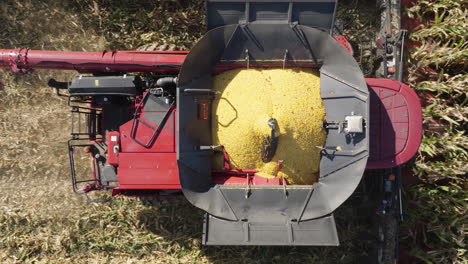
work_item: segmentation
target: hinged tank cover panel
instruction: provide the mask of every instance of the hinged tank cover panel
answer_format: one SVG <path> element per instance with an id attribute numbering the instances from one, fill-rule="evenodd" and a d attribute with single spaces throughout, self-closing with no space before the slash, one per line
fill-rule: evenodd
<path id="1" fill-rule="evenodd" d="M 232 24 L 265 23 L 279 23 L 277 22 L 294 23 L 319 28 L 327 31 L 331 30 L 333 26 L 337 2 L 336 0 L 286 0 L 266 1 L 258 0 L 254 1 L 236 0 L 209 0 L 206 2 L 207 8 L 207 19 L 206 19 L 208 30 L 221 26 Z"/>

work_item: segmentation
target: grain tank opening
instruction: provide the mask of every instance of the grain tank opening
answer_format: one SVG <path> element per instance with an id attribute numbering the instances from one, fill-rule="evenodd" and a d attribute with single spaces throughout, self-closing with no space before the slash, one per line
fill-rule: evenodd
<path id="1" fill-rule="evenodd" d="M 301 184 L 312 184 L 318 180 L 321 147 L 325 144 L 326 132 L 322 125 L 325 120 L 325 111 L 320 94 L 320 82 L 318 69 L 309 68 L 252 68 L 229 70 L 213 76 L 213 89 L 216 93 L 212 103 L 212 135 L 213 145 L 222 147 L 216 148 L 213 157 L 213 169 L 217 171 L 241 170 L 256 171 L 253 177 L 261 177 L 269 179 L 278 178 L 290 185 Z"/>

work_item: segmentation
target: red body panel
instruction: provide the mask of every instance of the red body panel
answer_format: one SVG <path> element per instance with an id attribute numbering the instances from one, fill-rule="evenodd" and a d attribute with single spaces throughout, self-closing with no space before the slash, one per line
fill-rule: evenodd
<path id="1" fill-rule="evenodd" d="M 166 123 L 163 129 L 153 144 L 148 148 L 143 147 L 133 140 L 130 136 L 132 124 L 132 120 L 126 123 L 120 127 L 121 139 L 121 152 L 126 153 L 144 153 L 167 152 L 175 152 L 175 127 L 176 123 L 175 116 L 175 109 L 174 109 L 169 119 Z M 142 122 L 137 122 L 135 128 L 135 138 L 139 141 L 145 143 L 149 141 L 154 131 L 154 130 L 146 125 Z M 142 117 L 140 117 L 144 122 L 150 124 L 157 129 L 157 124 L 153 124 L 148 120 L 144 118 L 145 114 L 158 113 L 156 112 L 144 112 Z"/>
<path id="2" fill-rule="evenodd" d="M 108 133 L 107 138 L 108 151 L 107 156 L 107 163 L 112 165 L 114 166 L 118 165 L 119 161 L 120 143 L 120 136 L 119 132 L 115 131 L 112 131 Z"/>
<path id="3" fill-rule="evenodd" d="M 349 38 L 345 36 L 334 36 L 335 40 L 339 43 L 352 55 L 354 54 L 352 47 L 349 41 Z"/>
<path id="4" fill-rule="evenodd" d="M 370 88 L 371 93 L 370 102 L 370 156 L 367 164 L 367 168 L 371 169 L 395 167 L 406 162 L 414 156 L 418 150 L 422 136 L 422 114 L 421 105 L 418 96 L 411 88 L 404 84 L 395 80 L 367 78 L 366 81 Z"/>
<path id="5" fill-rule="evenodd" d="M 176 157 L 176 153 L 120 153 L 118 172 L 118 177 L 120 186 L 119 189 L 181 189 L 180 185 Z"/>
<path id="6" fill-rule="evenodd" d="M 247 175 L 238 175 L 234 176 L 227 173 L 225 174 L 221 173 L 219 174 L 214 174 L 213 177 L 213 181 L 218 184 L 229 185 L 247 185 L 247 183 L 250 185 L 280 185 L 282 184 L 281 180 L 277 177 L 270 179 L 254 175 L 254 174 L 248 177 L 247 179 Z"/>
<path id="7" fill-rule="evenodd" d="M 131 136 L 131 132 L 133 120 L 131 120 L 120 127 L 120 134 L 121 152 L 119 155 L 119 162 L 117 170 L 119 183 L 120 185 L 118 189 L 180 189 L 180 186 L 176 156 L 175 141 L 175 109 L 173 109 L 171 115 L 156 140 L 147 148 L 137 143 Z M 158 126 L 144 117 L 153 114 L 164 114 L 165 112 L 144 111 L 139 115 L 143 122 L 136 122 L 134 127 L 135 131 L 134 136 L 138 141 L 145 143 L 149 141 L 155 130 Z"/>

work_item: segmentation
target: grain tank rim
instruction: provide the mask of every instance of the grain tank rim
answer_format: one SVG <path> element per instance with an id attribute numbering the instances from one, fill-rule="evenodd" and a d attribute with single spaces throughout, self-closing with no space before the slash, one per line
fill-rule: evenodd
<path id="1" fill-rule="evenodd" d="M 214 66 L 241 65 L 248 67 L 271 65 L 278 67 L 295 67 L 299 64 L 314 67 L 320 67 L 321 85 L 321 96 L 324 102 L 327 121 L 343 120 L 345 116 L 354 114 L 362 116 L 364 120 L 368 120 L 368 88 L 361 71 L 354 59 L 341 45 L 326 32 L 303 25 L 279 24 L 256 24 L 242 25 L 238 24 L 218 27 L 209 31 L 192 49 L 185 59 L 178 78 L 177 141 L 177 154 L 180 180 L 184 194 L 191 203 L 217 217 L 234 221 L 242 219 L 257 220 L 272 218 L 284 221 L 291 219 L 307 220 L 329 215 L 351 195 L 359 183 L 367 163 L 368 151 L 368 124 L 362 133 L 353 139 L 353 142 L 336 129 L 329 129 L 326 146 L 344 146 L 343 150 L 331 155 L 322 155 L 320 166 L 320 178 L 318 183 L 301 187 L 286 186 L 282 188 L 287 195 L 279 195 L 277 187 L 255 185 L 255 189 L 249 190 L 251 196 L 246 195 L 246 186 L 231 185 L 227 188 L 211 181 L 211 152 L 201 148 L 211 145 L 211 120 L 199 120 L 196 115 L 198 103 L 212 101 L 211 79 Z M 257 197 L 268 197 L 276 202 L 267 206 L 264 200 Z M 337 102 L 341 104 L 340 108 L 335 107 Z M 268 213 L 262 209 L 270 207 Z"/>

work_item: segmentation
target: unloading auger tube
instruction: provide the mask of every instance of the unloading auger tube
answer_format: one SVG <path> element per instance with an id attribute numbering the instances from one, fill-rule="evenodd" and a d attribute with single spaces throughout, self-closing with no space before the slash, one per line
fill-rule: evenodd
<path id="1" fill-rule="evenodd" d="M 205 224 L 204 244 L 223 244 L 228 239 L 230 244 L 277 244 L 338 245 L 338 240 L 332 212 L 350 196 L 358 185 L 364 172 L 368 156 L 369 114 L 369 93 L 363 74 L 352 56 L 325 31 L 307 26 L 282 21 L 275 23 L 264 23 L 234 24 L 217 27 L 209 31 L 194 47 L 187 56 L 183 64 L 178 78 L 177 99 L 177 157 L 180 180 L 184 195 L 194 205 L 208 213 Z M 319 67 L 321 95 L 326 112 L 326 121 L 327 139 L 321 153 L 319 181 L 312 185 L 216 185 L 211 179 L 211 159 L 214 152 L 205 146 L 211 146 L 210 120 L 197 119 L 197 104 L 208 103 L 213 99 L 212 82 L 212 71 L 215 66 L 238 67 Z"/>

